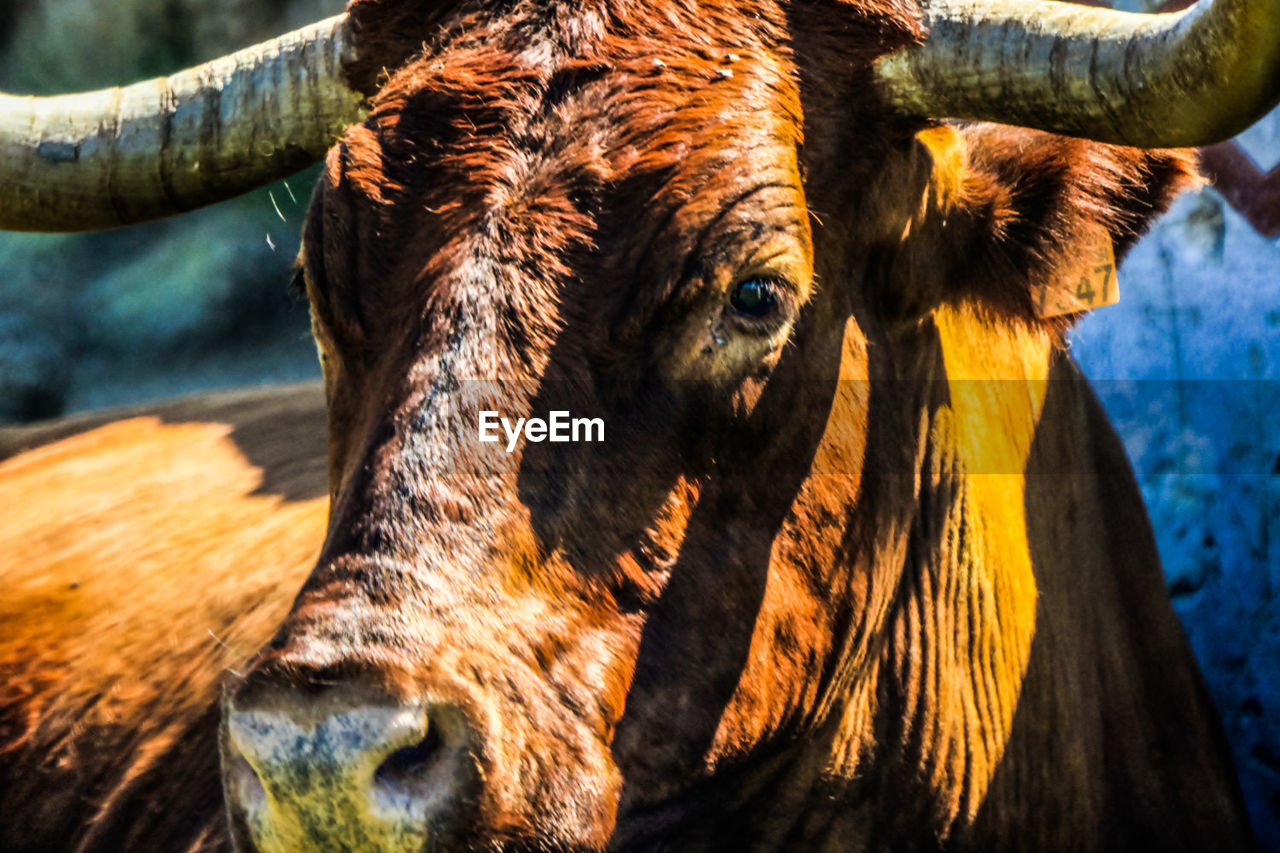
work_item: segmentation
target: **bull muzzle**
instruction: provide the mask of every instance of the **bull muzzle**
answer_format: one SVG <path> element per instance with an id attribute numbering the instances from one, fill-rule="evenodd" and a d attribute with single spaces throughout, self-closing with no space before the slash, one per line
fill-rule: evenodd
<path id="1" fill-rule="evenodd" d="M 256 691 L 251 698 L 227 698 L 222 739 L 224 791 L 236 848 L 264 853 L 304 850 L 347 850 L 416 851 L 439 846 L 480 786 L 482 775 L 475 757 L 476 732 L 456 706 L 445 703 L 399 703 L 387 697 L 365 697 L 342 691 L 313 696 L 298 690 Z"/>

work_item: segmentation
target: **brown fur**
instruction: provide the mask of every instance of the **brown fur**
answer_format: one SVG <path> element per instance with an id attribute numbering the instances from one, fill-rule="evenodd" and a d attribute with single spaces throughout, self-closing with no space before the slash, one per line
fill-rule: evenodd
<path id="1" fill-rule="evenodd" d="M 8 851 L 68 849 L 209 850 L 225 847 L 216 752 L 216 699 L 222 671 L 239 665 L 270 633 L 312 563 L 324 523 L 323 408 L 318 388 L 303 387 L 213 396 L 156 407 L 70 419 L 50 426 L 0 430 L 0 494 L 0 538 L 5 594 L 0 600 L 0 742 L 0 848 Z"/>
<path id="2" fill-rule="evenodd" d="M 990 125 L 950 126 L 893 116 L 867 89 L 870 60 L 923 35 L 906 3 L 354 3 L 350 6 L 364 58 L 354 70 L 374 109 L 332 152 L 314 197 L 301 257 L 326 373 L 331 521 L 318 562 L 274 637 L 228 684 L 228 702 L 239 708 L 305 700 L 337 689 L 371 701 L 448 702 L 468 721 L 482 781 L 439 829 L 444 849 L 1247 849 L 1251 841 L 1214 715 L 1166 598 L 1142 505 L 1121 448 L 1061 346 L 1063 321 L 1041 321 L 1032 312 L 1031 287 L 1075 263 L 1076 246 L 1104 229 L 1120 252 L 1193 179 L 1190 157 L 1130 150 Z M 104 758 L 72 760 L 72 772 L 180 778 L 207 767 L 212 671 L 234 660 L 182 649 L 205 679 L 184 689 L 180 708 L 156 712 L 154 694 L 138 693 L 140 759 L 110 740 Z M 44 619 L 11 634 L 60 636 L 18 653 L 0 645 L 14 682 L 33 685 L 7 706 L 31 721 L 8 738 L 22 769 L 68 736 L 62 697 L 98 696 L 98 666 L 71 674 L 59 649 L 67 640 Z M 527 445 L 511 456 L 474 441 L 479 411 L 516 416 L 566 410 L 606 418 L 605 445 Z M 85 838 L 104 849 L 149 826 L 156 840 L 192 846 L 226 837 L 206 789 L 195 800 L 207 824 L 161 822 L 119 828 L 119 794 L 101 803 L 103 828 Z M 728 313 L 728 293 L 744 276 L 778 280 L 780 308 L 771 320 L 749 321 Z M 268 621 L 189 615 L 251 644 Z M 253 505 L 271 540 L 289 505 Z M 43 821 L 83 819 L 75 804 L 54 799 Z M 222 541 L 233 554 L 258 533 L 257 523 Z M 289 570 L 261 609 L 281 613 Z M 105 738 L 101 723 L 71 734 L 67 744 Z M 232 836 L 251 848 L 250 832 L 232 807 Z M 218 542 L 221 501 L 199 541 Z M 134 801 L 178 808 L 149 787 Z M 40 451 L 9 463 L 44 471 Z M 252 506 L 241 490 L 225 493 L 226 506 Z M 169 439 L 143 434 L 129 438 L 143 448 Z"/>

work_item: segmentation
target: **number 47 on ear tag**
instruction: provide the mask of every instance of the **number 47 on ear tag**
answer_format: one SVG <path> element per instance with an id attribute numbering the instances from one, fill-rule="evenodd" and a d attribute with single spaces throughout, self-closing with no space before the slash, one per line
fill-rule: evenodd
<path id="1" fill-rule="evenodd" d="M 1086 243 L 1075 264 L 1068 264 L 1047 282 L 1033 287 L 1032 295 L 1037 316 L 1042 319 L 1076 313 L 1113 304 L 1119 301 L 1119 294 L 1114 253 L 1110 237 L 1106 230 L 1099 228 Z"/>

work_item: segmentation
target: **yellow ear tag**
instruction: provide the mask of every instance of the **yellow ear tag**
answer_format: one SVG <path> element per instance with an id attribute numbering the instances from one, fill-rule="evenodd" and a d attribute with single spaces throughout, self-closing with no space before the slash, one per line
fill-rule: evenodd
<path id="1" fill-rule="evenodd" d="M 1103 228 L 1097 227 L 1085 242 L 1075 264 L 1069 264 L 1057 271 L 1047 282 L 1033 286 L 1032 293 L 1036 314 L 1041 319 L 1076 313 L 1118 303 L 1119 294 L 1113 245 L 1109 233 Z"/>

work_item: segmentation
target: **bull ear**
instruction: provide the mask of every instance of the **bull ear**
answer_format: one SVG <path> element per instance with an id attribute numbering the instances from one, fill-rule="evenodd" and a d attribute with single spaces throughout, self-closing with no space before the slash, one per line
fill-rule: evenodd
<path id="1" fill-rule="evenodd" d="M 916 140 L 933 164 L 927 203 L 905 236 L 889 287 L 906 314 L 918 314 L 944 302 L 971 302 L 984 313 L 1011 320 L 1062 327 L 1080 314 L 1046 308 L 1043 301 L 1065 283 L 1074 287 L 1082 276 L 1105 280 L 1097 258 L 1109 252 L 1117 263 L 1181 191 L 1199 185 L 1193 152 L 1184 150 L 1147 150 L 1102 144 L 1036 131 L 990 124 L 935 128 L 918 135 Z"/>

